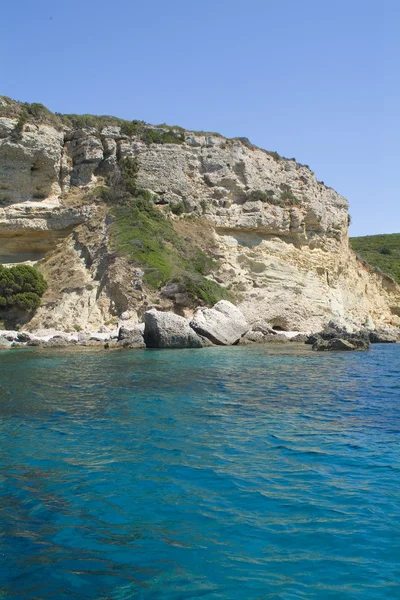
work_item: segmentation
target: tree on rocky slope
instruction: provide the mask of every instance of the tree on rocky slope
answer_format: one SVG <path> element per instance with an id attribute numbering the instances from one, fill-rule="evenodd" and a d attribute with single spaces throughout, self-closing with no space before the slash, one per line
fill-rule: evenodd
<path id="1" fill-rule="evenodd" d="M 47 285 L 41 273 L 33 267 L 26 265 L 18 265 L 7 268 L 0 264 L 0 312 L 16 312 L 14 313 L 22 312 L 29 313 L 34 311 L 40 304 L 41 298 L 47 287 Z"/>

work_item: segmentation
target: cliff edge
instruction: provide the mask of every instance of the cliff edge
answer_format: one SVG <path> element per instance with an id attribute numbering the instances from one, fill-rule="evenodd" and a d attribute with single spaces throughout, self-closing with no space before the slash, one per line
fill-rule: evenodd
<path id="1" fill-rule="evenodd" d="M 310 167 L 253 146 L 247 139 L 227 139 L 217 134 L 187 131 L 178 127 L 151 126 L 139 121 L 128 122 L 109 117 L 55 115 L 40 105 L 26 105 L 0 96 L 0 262 L 4 264 L 35 263 L 49 282 L 42 304 L 26 328 L 54 328 L 68 331 L 117 325 L 121 318 L 137 323 L 151 306 L 187 315 L 195 309 L 195 300 L 206 305 L 208 296 L 199 294 L 194 298 L 183 285 L 184 277 L 165 268 L 164 277 L 150 278 L 155 266 L 137 258 L 149 247 L 139 234 L 120 245 L 121 231 L 115 229 L 122 223 L 118 195 L 107 194 L 124 164 L 134 165 L 135 190 L 139 190 L 165 222 L 164 231 L 172 232 L 159 245 L 179 263 L 193 256 L 207 256 L 213 265 L 199 274 L 215 289 L 234 298 L 250 323 L 262 320 L 279 329 L 305 331 L 319 329 L 331 319 L 362 325 L 371 318 L 376 325 L 400 326 L 400 287 L 392 278 L 370 267 L 350 250 L 348 235 L 348 203 L 343 197 L 317 180 Z M 149 221 L 141 221 L 143 233 L 148 230 Z M 146 213 L 150 220 L 156 213 Z"/>

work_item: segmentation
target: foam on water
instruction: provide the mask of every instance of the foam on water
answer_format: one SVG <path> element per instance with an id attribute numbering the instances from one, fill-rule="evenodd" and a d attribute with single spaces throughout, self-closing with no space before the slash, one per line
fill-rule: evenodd
<path id="1" fill-rule="evenodd" d="M 256 600 L 379 600 L 400 598 L 400 345 L 374 346 L 369 353 L 313 353 L 306 347 L 242 347 L 179 351 L 128 351 L 124 352 L 21 350 L 0 353 L 0 598 L 25 599 L 185 599 L 194 598 Z"/>

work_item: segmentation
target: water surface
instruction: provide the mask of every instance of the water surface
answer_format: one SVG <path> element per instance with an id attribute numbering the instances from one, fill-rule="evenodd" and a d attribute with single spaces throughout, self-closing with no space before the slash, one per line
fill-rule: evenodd
<path id="1" fill-rule="evenodd" d="M 369 353 L 311 353 L 308 347 L 287 346 L 279 348 L 241 347 L 178 351 L 15 350 L 0 353 L 0 599 L 185 599 L 198 598 L 239 600 L 379 600 L 400 598 L 400 345 L 374 345 Z"/>

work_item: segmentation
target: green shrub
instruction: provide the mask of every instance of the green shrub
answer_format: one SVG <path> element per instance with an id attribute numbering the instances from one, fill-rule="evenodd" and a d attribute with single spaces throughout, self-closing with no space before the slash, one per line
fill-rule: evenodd
<path id="1" fill-rule="evenodd" d="M 100 185 L 93 188 L 86 194 L 85 198 L 88 202 L 92 202 L 98 200 L 106 200 L 109 192 L 109 186 Z"/>
<path id="2" fill-rule="evenodd" d="M 273 198 L 275 194 L 273 190 L 265 190 L 267 191 L 259 190 L 252 190 L 247 193 L 246 199 L 250 201 L 257 201 L 266 202 L 274 204 L 274 202 Z"/>
<path id="3" fill-rule="evenodd" d="M 278 152 L 274 151 L 266 151 L 274 160 L 278 161 L 282 160 L 282 158 L 280 154 Z"/>
<path id="4" fill-rule="evenodd" d="M 166 125 L 159 126 L 168 130 L 163 132 L 162 130 L 153 128 L 143 121 L 135 120 L 131 121 L 121 121 L 119 124 L 121 128 L 121 132 L 132 137 L 135 137 L 148 144 L 159 144 L 172 143 L 179 144 L 184 143 L 184 129 L 177 127 L 170 127 Z"/>
<path id="5" fill-rule="evenodd" d="M 33 292 L 23 292 L 25 293 L 20 293 L 10 297 L 11 302 L 12 300 L 12 305 L 24 311 L 30 312 L 35 310 L 40 304 L 40 296 Z"/>
<path id="6" fill-rule="evenodd" d="M 196 135 L 209 136 L 213 136 L 222 138 L 223 137 L 220 133 L 216 132 L 212 132 L 201 130 L 190 130 L 190 132 Z M 235 139 L 241 139 L 239 138 L 232 138 Z"/>
<path id="7" fill-rule="evenodd" d="M 126 157 L 121 159 L 115 170 L 106 179 L 107 186 L 101 190 L 100 198 L 110 204 L 123 204 L 130 201 L 131 198 L 144 193 L 144 190 L 137 190 L 137 178 L 139 167 L 138 161 L 136 157 Z"/>
<path id="8" fill-rule="evenodd" d="M 20 140 L 22 136 L 24 127 L 27 122 L 29 118 L 28 114 L 26 111 L 22 111 L 20 115 L 16 124 L 11 134 L 12 139 L 16 141 Z"/>
<path id="9" fill-rule="evenodd" d="M 172 213 L 178 216 L 183 214 L 185 210 L 184 204 L 181 200 L 180 202 L 170 204 L 170 209 Z"/>
<path id="10" fill-rule="evenodd" d="M 119 165 L 123 183 L 126 189 L 130 194 L 135 195 L 136 191 L 136 182 L 138 174 L 139 168 L 138 162 L 137 158 L 124 157 L 120 162 Z"/>
<path id="11" fill-rule="evenodd" d="M 146 125 L 144 121 L 136 120 L 130 121 L 122 121 L 120 125 L 121 127 L 121 131 L 124 135 L 133 136 L 140 136 L 145 131 Z"/>
<path id="12" fill-rule="evenodd" d="M 174 231 L 171 222 L 155 207 L 153 203 L 143 196 L 132 197 L 130 201 L 125 207 L 118 207 L 113 212 L 114 220 L 111 229 L 112 244 L 117 252 L 128 256 L 131 261 L 145 269 L 145 280 L 152 288 L 157 288 L 173 277 L 174 273 L 174 265 L 179 262 L 177 249 L 178 237 Z"/>
<path id="13" fill-rule="evenodd" d="M 149 144 L 153 143 L 158 144 L 164 144 L 169 143 L 180 144 L 184 143 L 184 134 L 181 132 L 175 132 L 174 130 L 164 131 L 165 132 L 149 128 L 141 134 L 141 140 Z"/>
<path id="14" fill-rule="evenodd" d="M 292 206 L 296 205 L 300 203 L 299 199 L 293 194 L 290 188 L 287 184 L 281 184 L 281 192 L 278 198 L 275 194 L 273 190 L 253 190 L 248 192 L 246 196 L 246 201 L 259 201 L 282 207 L 287 206 Z"/>
<path id="15" fill-rule="evenodd" d="M 227 289 L 220 286 L 217 282 L 210 280 L 205 277 L 194 274 L 195 275 L 182 277 L 178 282 L 181 291 L 187 293 L 194 305 L 201 304 L 201 305 L 212 306 L 222 299 L 228 300 L 232 300 L 232 294 Z"/>
<path id="16" fill-rule="evenodd" d="M 9 268 L 0 265 L 0 308 L 7 311 L 15 309 L 27 312 L 33 312 L 40 304 L 40 300 L 47 287 L 47 285 L 41 273 L 33 267 L 26 265 L 19 265 Z"/>
<path id="17" fill-rule="evenodd" d="M 203 215 L 206 213 L 207 205 L 207 201 L 204 199 L 203 198 L 200 202 L 201 211 Z"/>
<path id="18" fill-rule="evenodd" d="M 240 142 L 246 147 L 251 150 L 255 149 L 256 147 L 255 145 L 251 143 L 249 139 L 246 137 L 236 137 L 231 139 L 235 140 L 233 141 L 238 141 Z"/>
<path id="19" fill-rule="evenodd" d="M 252 190 L 248 192 L 246 196 L 246 200 L 251 201 L 255 201 L 268 202 L 269 197 L 267 193 L 261 190 Z"/>
<path id="20" fill-rule="evenodd" d="M 137 188 L 135 192 L 134 196 L 136 199 L 136 204 L 140 203 L 140 202 L 144 203 L 143 206 L 147 206 L 148 204 L 149 203 L 153 201 L 153 195 L 149 190 L 141 188 Z"/>
<path id="21" fill-rule="evenodd" d="M 14 131 L 14 137 L 19 136 L 22 132 L 24 123 L 28 122 L 39 123 L 37 124 L 45 123 L 50 124 L 58 129 L 62 129 L 62 121 L 60 117 L 53 113 L 42 104 L 38 103 L 22 103 L 11 99 L 4 96 L 0 96 L 2 102 L 0 106 L 0 116 L 17 119 L 17 125 Z"/>
<path id="22" fill-rule="evenodd" d="M 27 107 L 28 113 L 34 117 L 34 118 L 39 119 L 46 117 L 50 113 L 51 115 L 51 110 L 50 112 L 43 104 L 39 103 L 33 103 L 26 105 Z"/>
<path id="23" fill-rule="evenodd" d="M 120 119 L 112 117 L 86 114 L 81 115 L 75 114 L 68 114 L 64 115 L 59 115 L 64 123 L 65 124 L 75 129 L 93 128 L 99 131 L 105 126 L 114 124 L 119 126 Z"/>
<path id="24" fill-rule="evenodd" d="M 217 263 L 209 257 L 188 238 L 184 238 L 175 231 L 172 223 L 153 203 L 148 197 L 142 196 L 131 197 L 130 202 L 124 206 L 115 207 L 112 212 L 113 220 L 110 231 L 113 250 L 118 254 L 125 255 L 134 264 L 141 267 L 144 271 L 144 281 L 150 288 L 158 289 L 171 280 L 179 282 L 182 291 L 186 291 L 194 303 L 212 304 L 222 298 L 227 297 L 227 292 L 215 282 L 209 280 L 204 276 L 211 273 L 216 267 Z"/>
<path id="25" fill-rule="evenodd" d="M 281 201 L 286 205 L 293 206 L 297 205 L 300 203 L 299 199 L 295 196 L 291 190 L 285 190 L 281 192 L 280 197 Z"/>

